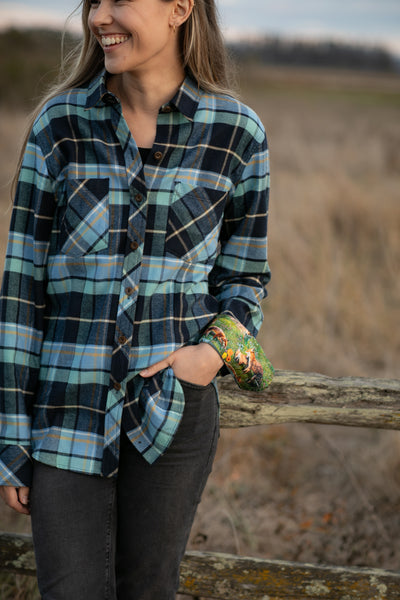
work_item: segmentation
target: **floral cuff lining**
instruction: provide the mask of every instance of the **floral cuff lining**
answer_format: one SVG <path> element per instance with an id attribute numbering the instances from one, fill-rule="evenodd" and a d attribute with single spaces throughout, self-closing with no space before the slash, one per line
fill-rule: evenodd
<path id="1" fill-rule="evenodd" d="M 206 329 L 199 341 L 208 343 L 219 353 L 226 366 L 233 375 L 239 387 L 246 390 L 259 391 L 263 390 L 271 383 L 274 373 L 273 366 L 266 357 L 262 348 L 253 335 L 232 315 L 224 313 L 217 316 Z"/>

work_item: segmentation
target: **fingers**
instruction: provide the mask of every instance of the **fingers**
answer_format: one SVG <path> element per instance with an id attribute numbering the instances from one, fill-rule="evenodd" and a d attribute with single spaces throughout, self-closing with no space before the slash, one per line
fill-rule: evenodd
<path id="1" fill-rule="evenodd" d="M 154 376 L 154 375 L 160 371 L 169 367 L 172 363 L 171 356 L 173 355 L 171 355 L 166 359 L 164 359 L 145 369 L 140 372 L 140 375 L 145 378 Z"/>
<path id="2" fill-rule="evenodd" d="M 29 493 L 30 489 L 27 487 L 17 488 L 9 486 L 0 486 L 0 495 L 4 501 L 8 506 L 14 510 L 19 513 L 28 515 L 30 514 L 29 503 Z"/>
<path id="3" fill-rule="evenodd" d="M 29 503 L 29 498 L 30 488 L 26 487 L 20 487 L 22 488 L 18 488 L 18 498 L 20 503 L 25 506 L 28 507 Z"/>
<path id="4" fill-rule="evenodd" d="M 151 377 L 162 370 L 171 367 L 177 377 L 195 384 L 206 385 L 211 382 L 218 372 L 223 364 L 223 361 L 215 349 L 207 343 L 201 343 L 196 345 L 184 346 L 173 352 L 166 358 L 141 371 L 140 375 L 145 378 Z"/>

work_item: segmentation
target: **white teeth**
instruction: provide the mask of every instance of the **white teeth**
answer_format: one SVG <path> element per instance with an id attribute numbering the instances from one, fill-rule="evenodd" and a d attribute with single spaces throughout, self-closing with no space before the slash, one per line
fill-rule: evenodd
<path id="1" fill-rule="evenodd" d="M 113 45 L 117 45 L 126 41 L 130 37 L 128 36 L 117 36 L 113 37 L 105 36 L 101 36 L 101 39 L 102 45 L 107 47 Z"/>

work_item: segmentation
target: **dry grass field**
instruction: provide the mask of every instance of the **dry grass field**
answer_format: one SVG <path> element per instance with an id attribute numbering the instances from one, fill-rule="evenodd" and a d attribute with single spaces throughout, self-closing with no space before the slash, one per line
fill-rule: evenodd
<path id="1" fill-rule="evenodd" d="M 398 76 L 273 69 L 247 69 L 240 77 L 242 98 L 256 110 L 266 126 L 271 152 L 270 261 L 273 275 L 260 340 L 276 368 L 319 372 L 334 376 L 349 375 L 398 378 L 400 373 L 400 201 L 400 81 Z M 372 566 L 399 570 L 400 560 L 400 436 L 395 432 L 302 425 L 281 425 L 222 433 L 216 463 L 194 525 L 190 546 L 196 549 L 221 551 L 296 561 Z M 0 119 L 0 249 L 4 255 L 9 200 L 7 182 L 11 175 L 24 125 L 25 114 L 2 111 Z M 0 528 L 8 530 L 28 530 L 29 524 L 0 507 Z M 23 579 L 18 593 L 8 597 L 5 587 L 1 598 L 33 599 Z"/>

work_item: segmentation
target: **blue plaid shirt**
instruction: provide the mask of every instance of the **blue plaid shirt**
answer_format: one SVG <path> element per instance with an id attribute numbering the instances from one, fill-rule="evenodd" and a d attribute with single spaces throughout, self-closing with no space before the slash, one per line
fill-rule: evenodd
<path id="1" fill-rule="evenodd" d="M 215 315 L 229 311 L 254 334 L 262 323 L 261 303 L 270 274 L 267 260 L 268 154 L 264 129 L 255 113 L 233 98 L 203 92 L 187 77 L 172 101 L 160 108 L 155 142 L 145 164 L 123 117 L 119 100 L 107 91 L 104 72 L 95 77 L 89 85 L 60 95 L 48 102 L 34 124 L 24 156 L 11 223 L 0 306 L 0 484 L 30 485 L 31 457 L 55 467 L 109 477 L 117 475 L 121 427 L 150 464 L 167 449 L 180 422 L 184 404 L 183 389 L 170 368 L 145 381 L 138 373 L 144 368 L 164 358 L 183 345 L 196 343 Z"/>

